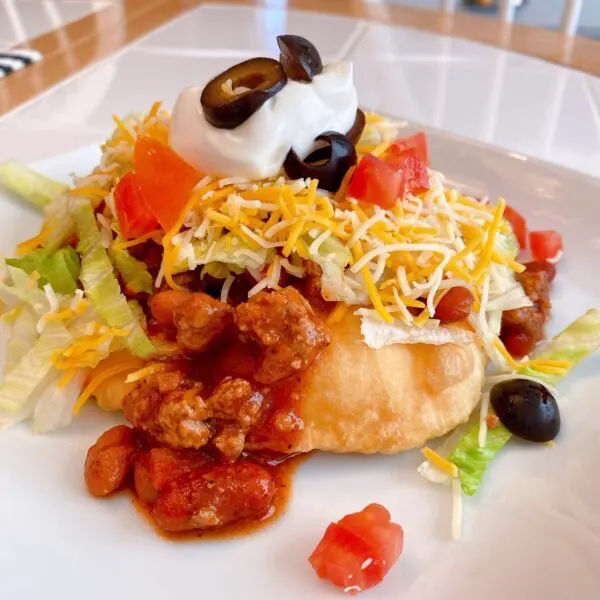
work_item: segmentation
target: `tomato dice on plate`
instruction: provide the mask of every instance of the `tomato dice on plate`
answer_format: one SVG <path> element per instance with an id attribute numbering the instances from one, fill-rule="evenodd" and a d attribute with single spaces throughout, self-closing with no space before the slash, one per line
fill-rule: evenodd
<path id="1" fill-rule="evenodd" d="M 155 217 L 151 211 L 139 188 L 136 176 L 133 172 L 128 172 L 119 182 L 114 191 L 114 199 L 116 214 L 122 236 L 127 239 L 135 238 L 141 236 L 154 230 L 158 227 L 158 223 Z"/>
<path id="2" fill-rule="evenodd" d="M 560 254 L 563 249 L 563 243 L 562 236 L 557 232 L 553 230 L 546 230 L 544 231 L 534 231 L 530 232 L 529 237 L 530 248 L 532 256 L 537 260 L 551 260 L 560 258 Z"/>
<path id="3" fill-rule="evenodd" d="M 191 192 L 200 179 L 201 175 L 187 163 L 169 146 L 155 139 L 140 135 L 135 146 L 133 156 L 133 165 L 140 189 L 152 212 L 162 227 L 166 230 L 170 229 L 175 223 L 185 205 L 189 199 Z"/>
<path id="4" fill-rule="evenodd" d="M 403 530 L 401 526 L 390 521 L 390 514 L 382 505 L 371 504 L 360 512 L 347 515 L 338 522 L 329 525 L 322 540 L 310 557 L 309 561 L 319 576 L 330 581 L 335 585 L 349 592 L 358 592 L 380 583 L 400 557 L 403 549 Z"/>
<path id="5" fill-rule="evenodd" d="M 525 218 L 517 211 L 509 206 L 505 206 L 504 217 L 508 220 L 517 239 L 520 247 L 523 251 L 527 246 L 527 227 Z"/>
<path id="6" fill-rule="evenodd" d="M 397 200 L 402 180 L 401 174 L 392 168 L 383 161 L 370 154 L 366 154 L 359 162 L 351 178 L 348 188 L 348 195 L 366 203 L 378 205 L 386 209 L 393 207 Z"/>

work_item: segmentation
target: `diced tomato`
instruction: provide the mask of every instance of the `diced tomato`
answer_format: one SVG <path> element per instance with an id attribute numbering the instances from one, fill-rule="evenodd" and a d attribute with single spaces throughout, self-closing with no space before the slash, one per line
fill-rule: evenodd
<path id="1" fill-rule="evenodd" d="M 412 136 L 406 138 L 395 140 L 388 148 L 385 153 L 385 160 L 392 166 L 398 164 L 397 168 L 401 168 L 405 159 L 411 156 L 418 158 L 426 167 L 429 163 L 429 157 L 426 134 L 422 131 Z"/>
<path id="2" fill-rule="evenodd" d="M 189 199 L 191 192 L 200 179 L 201 175 L 168 146 L 155 139 L 140 135 L 135 146 L 133 156 L 133 164 L 140 189 L 152 212 L 162 227 L 166 230 L 170 229 L 175 223 L 183 208 Z"/>
<path id="3" fill-rule="evenodd" d="M 505 206 L 504 216 L 509 222 L 518 241 L 519 245 L 522 250 L 527 247 L 527 227 L 525 218 L 517 211 L 509 206 Z"/>
<path id="4" fill-rule="evenodd" d="M 321 578 L 329 580 L 335 585 L 351 592 L 358 592 L 380 583 L 401 555 L 403 548 L 403 531 L 400 526 L 390 521 L 390 514 L 382 505 L 371 504 L 360 512 L 348 515 L 336 523 L 331 523 L 327 529 L 323 538 L 308 560 Z"/>
<path id="5" fill-rule="evenodd" d="M 427 171 L 428 159 L 428 153 L 426 135 L 422 132 L 408 138 L 397 140 L 391 144 L 382 157 L 382 160 L 393 169 L 402 173 L 402 182 L 400 188 L 400 198 L 409 193 L 417 195 L 426 191 L 429 189 L 429 179 Z"/>
<path id="6" fill-rule="evenodd" d="M 417 195 L 429 190 L 429 179 L 426 164 L 417 157 L 408 157 L 401 170 L 402 178 L 402 182 L 400 188 L 400 196 L 403 197 L 408 193 Z"/>
<path id="7" fill-rule="evenodd" d="M 158 223 L 154 215 L 151 211 L 139 188 L 135 174 L 129 171 L 119 182 L 114 191 L 114 199 L 116 214 L 122 236 L 127 239 L 139 237 L 154 230 L 158 227 Z"/>
<path id="8" fill-rule="evenodd" d="M 559 257 L 559 253 L 563 251 L 563 243 L 562 236 L 557 232 L 553 230 L 546 230 L 544 231 L 532 231 L 529 235 L 529 240 L 531 252 L 533 257 L 538 260 L 550 260 Z"/>
<path id="9" fill-rule="evenodd" d="M 366 154 L 359 162 L 353 174 L 348 187 L 348 195 L 366 203 L 378 205 L 386 209 L 393 207 L 397 200 L 402 178 L 401 174 L 393 169 L 384 162 L 371 154 Z"/>

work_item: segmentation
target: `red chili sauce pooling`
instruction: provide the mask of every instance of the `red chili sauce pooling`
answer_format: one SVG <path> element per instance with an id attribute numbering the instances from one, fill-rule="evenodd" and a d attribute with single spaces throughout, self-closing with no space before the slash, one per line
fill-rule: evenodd
<path id="1" fill-rule="evenodd" d="M 276 292 L 261 292 L 248 301 L 228 306 L 201 292 L 162 292 L 151 298 L 149 304 L 153 319 L 150 326 L 153 333 L 178 342 L 178 355 L 162 358 L 163 370 L 146 378 L 123 399 L 123 411 L 133 426 L 121 425 L 106 431 L 89 450 L 85 467 L 85 480 L 92 495 L 105 496 L 120 490 L 131 490 L 137 507 L 161 533 L 177 539 L 249 532 L 281 516 L 290 495 L 291 476 L 299 460 L 293 455 L 303 430 L 300 404 L 302 373 L 314 366 L 322 349 L 330 342 L 325 324 L 296 289 L 288 287 Z"/>

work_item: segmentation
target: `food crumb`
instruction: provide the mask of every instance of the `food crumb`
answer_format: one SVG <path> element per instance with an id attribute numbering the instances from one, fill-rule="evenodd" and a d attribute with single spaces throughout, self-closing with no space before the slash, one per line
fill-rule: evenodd
<path id="1" fill-rule="evenodd" d="M 500 422 L 499 418 L 495 415 L 491 414 L 486 417 L 486 419 L 487 427 L 490 429 L 494 429 L 498 426 Z"/>

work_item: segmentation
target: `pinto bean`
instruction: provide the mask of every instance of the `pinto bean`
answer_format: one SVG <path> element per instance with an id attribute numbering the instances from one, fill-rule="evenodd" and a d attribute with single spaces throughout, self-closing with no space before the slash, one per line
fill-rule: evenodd
<path id="1" fill-rule="evenodd" d="M 272 505 L 275 491 L 275 483 L 269 472 L 259 465 L 248 463 L 236 463 L 227 465 L 221 465 L 199 468 L 176 479 L 160 493 L 153 507 L 153 514 L 159 526 L 167 531 L 176 532 L 198 529 L 209 529 L 219 527 L 245 519 L 258 519 L 267 514 Z"/>
<path id="2" fill-rule="evenodd" d="M 105 496 L 115 491 L 121 487 L 131 470 L 135 456 L 138 450 L 138 446 L 134 437 L 134 430 L 124 425 L 118 425 L 108 430 L 101 435 L 96 442 L 88 451 L 85 463 L 84 473 L 86 484 L 90 493 L 96 496 Z"/>

